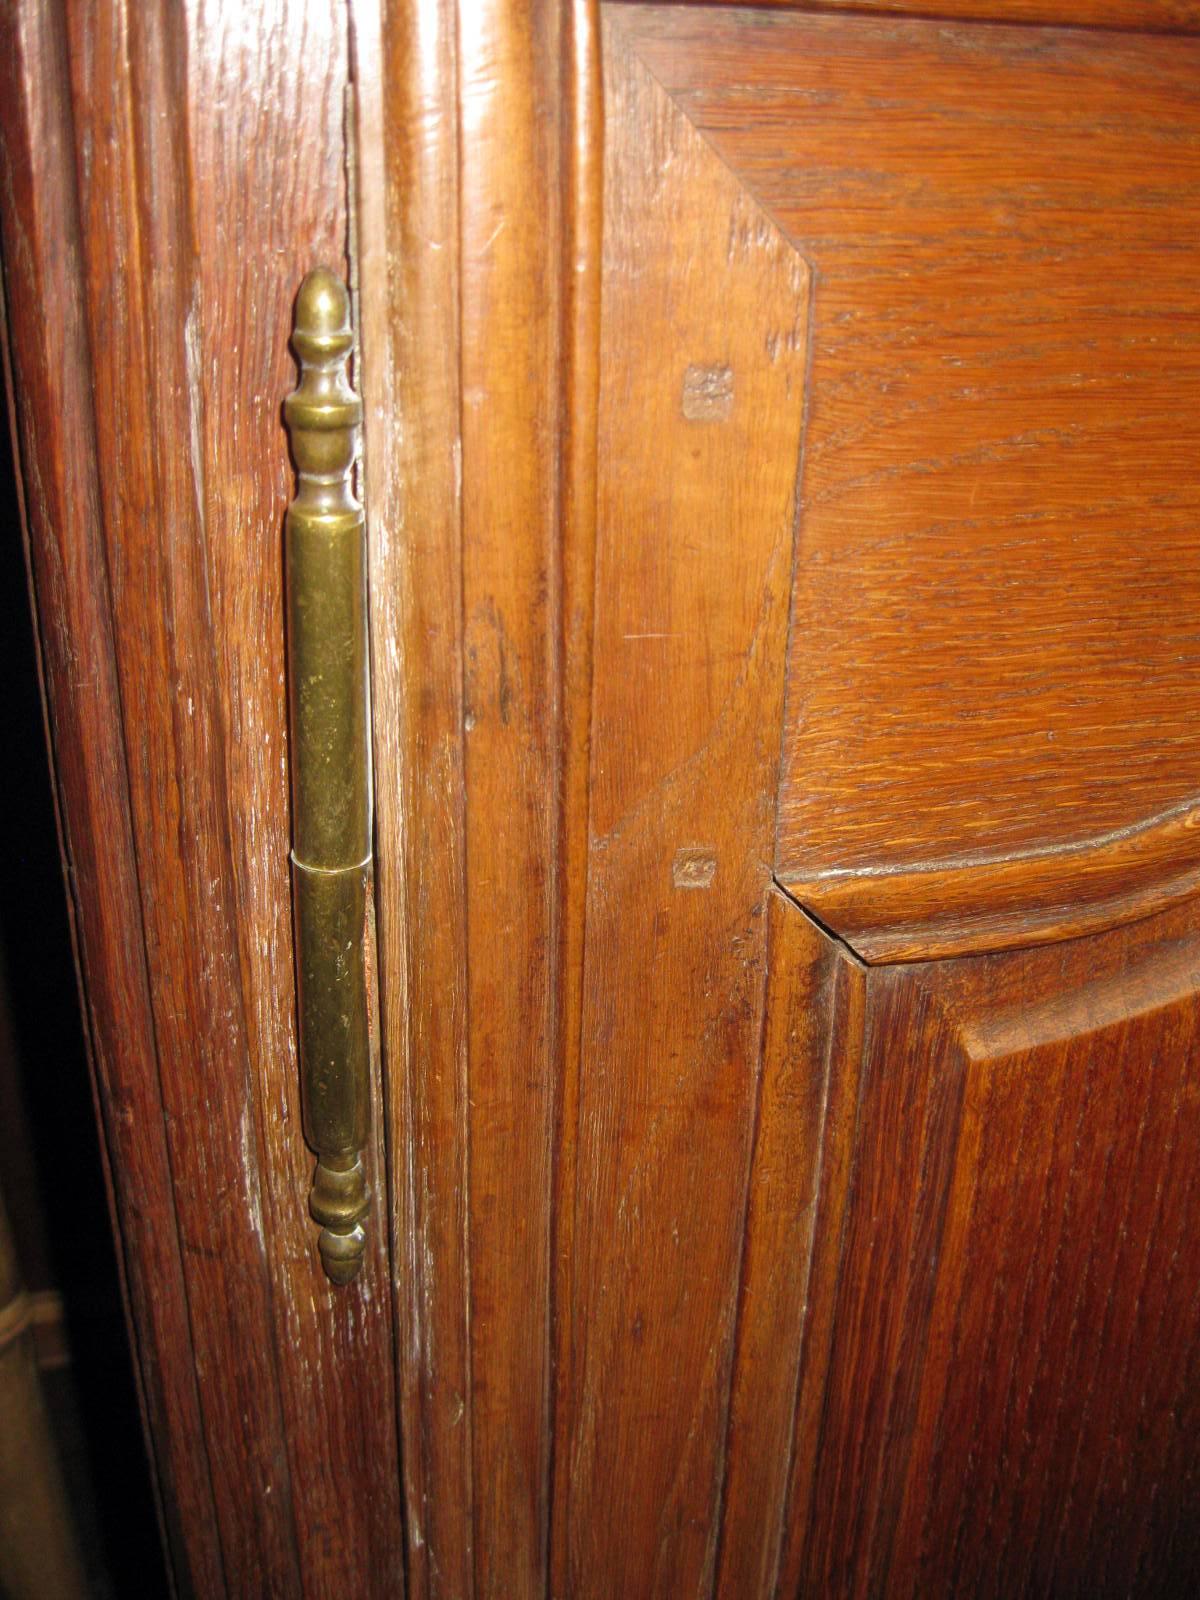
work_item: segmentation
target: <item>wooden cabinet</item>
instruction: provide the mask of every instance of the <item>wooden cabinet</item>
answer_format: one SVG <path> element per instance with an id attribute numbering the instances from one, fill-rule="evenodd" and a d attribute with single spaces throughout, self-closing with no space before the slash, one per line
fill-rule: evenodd
<path id="1" fill-rule="evenodd" d="M 1200 1580 L 1198 849 L 1200 310 L 1200 14 L 1190 0 L 968 0 L 823 6 L 281 0 L 272 7 L 28 3 L 0 23 L 0 146 L 10 367 L 70 890 L 145 1409 L 180 1590 L 205 1595 L 663 1596 L 1187 1594 Z M 293 296 L 318 260 L 351 278 L 359 326 L 371 654 L 375 869 L 366 939 L 374 1020 L 367 1260 L 345 1288 L 324 1279 L 314 1243 L 295 1044 L 281 523 L 291 478 L 282 420 Z"/>

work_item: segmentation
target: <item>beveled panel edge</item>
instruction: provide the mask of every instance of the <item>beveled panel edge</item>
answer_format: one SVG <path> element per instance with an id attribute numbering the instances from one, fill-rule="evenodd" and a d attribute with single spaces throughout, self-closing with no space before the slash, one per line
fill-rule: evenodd
<path id="1" fill-rule="evenodd" d="M 776 882 L 796 903 L 847 943 L 867 963 L 914 961 L 1026 947 L 1077 937 L 1146 917 L 1181 901 L 1200 887 L 1200 859 L 1195 836 L 1200 824 L 1200 804 L 1190 801 L 1146 822 L 1058 850 L 986 860 L 904 865 L 895 869 L 806 872 L 803 868 L 777 863 Z"/>
<path id="2" fill-rule="evenodd" d="M 1200 0 L 931 0 L 925 5 L 919 0 L 657 0 L 661 3 L 684 5 L 708 4 L 727 9 L 801 12 L 831 16 L 853 16 L 994 24 L 1087 28 L 1103 30 L 1172 33 L 1200 33 Z M 605 4 L 634 7 L 648 0 L 605 0 Z"/>
<path id="3" fill-rule="evenodd" d="M 1161 1013 L 1193 1000 L 1200 982 L 1200 940 L 1195 931 L 1164 933 L 1161 919 L 1154 918 L 1148 927 L 1123 935 L 1127 953 L 1120 967 L 1102 964 L 1085 982 L 1033 1001 L 1028 995 L 995 997 L 991 1003 L 962 1009 L 957 1016 L 959 1036 L 967 1057 L 974 1065 L 991 1065 L 1037 1049 L 1045 1049 Z"/>
<path id="4" fill-rule="evenodd" d="M 758 1062 L 778 741 L 761 730 L 779 727 L 800 423 L 798 392 L 808 338 L 796 315 L 811 299 L 803 264 L 624 43 L 624 19 L 608 13 L 605 65 L 609 111 L 600 494 L 583 1073 L 580 1081 L 576 1190 L 573 1294 L 561 1321 L 574 1329 L 574 1381 L 559 1420 L 557 1455 L 569 1490 L 567 1570 L 553 1592 L 589 1594 L 711 1591 L 724 1487 L 753 1515 L 741 1527 L 733 1584 L 761 1552 L 759 1497 L 730 1469 L 728 1401 L 756 1081 L 727 1070 L 729 1061 Z M 617 1382 L 632 1416 L 648 1415 L 656 1392 L 672 1395 L 660 1426 L 633 1432 L 603 1407 Z M 737 538 L 711 526 L 714 497 L 736 503 Z M 674 1209 L 648 1208 L 637 1197 L 660 1192 L 667 1164 Z M 689 494 L 655 500 L 658 483 L 688 473 Z M 706 1293 L 686 1319 L 671 1309 L 698 1282 Z M 612 1309 L 637 1302 L 640 1324 L 631 1354 L 627 1320 Z M 741 472 L 749 444 L 764 444 L 762 475 Z M 639 1018 L 612 1001 L 639 982 Z M 660 929 L 665 960 L 646 964 L 651 929 Z M 704 618 L 690 633 L 660 631 L 682 616 Z M 624 396 L 639 396 L 638 426 L 630 433 Z"/>

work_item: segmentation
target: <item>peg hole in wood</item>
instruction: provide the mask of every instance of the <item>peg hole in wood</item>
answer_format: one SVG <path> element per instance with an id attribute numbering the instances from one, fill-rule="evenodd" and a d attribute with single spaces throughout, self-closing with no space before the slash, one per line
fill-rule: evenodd
<path id="1" fill-rule="evenodd" d="M 674 855 L 672 874 L 674 887 L 678 889 L 707 889 L 713 884 L 717 863 L 715 854 L 709 848 L 691 846 L 680 848 Z"/>
<path id="2" fill-rule="evenodd" d="M 687 420 L 697 422 L 718 422 L 726 420 L 731 413 L 733 404 L 733 371 L 728 365 L 691 365 L 687 367 L 684 376 L 682 396 L 682 413 Z"/>

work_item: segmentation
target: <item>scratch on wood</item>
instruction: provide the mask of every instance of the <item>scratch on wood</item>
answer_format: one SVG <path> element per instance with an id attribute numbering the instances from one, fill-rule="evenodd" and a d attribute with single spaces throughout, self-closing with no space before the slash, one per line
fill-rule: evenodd
<path id="1" fill-rule="evenodd" d="M 203 461 L 201 441 L 201 423 L 202 407 L 200 330 L 199 319 L 199 284 L 193 284 L 193 292 L 184 327 L 184 341 L 188 396 L 190 434 L 189 443 L 193 482 L 198 516 L 203 520 Z"/>

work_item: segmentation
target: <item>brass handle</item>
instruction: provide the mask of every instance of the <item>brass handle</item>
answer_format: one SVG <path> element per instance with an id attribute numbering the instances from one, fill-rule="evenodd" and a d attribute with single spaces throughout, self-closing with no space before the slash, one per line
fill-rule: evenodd
<path id="1" fill-rule="evenodd" d="M 361 1155 L 367 1139 L 369 1042 L 364 951 L 364 925 L 370 844 L 364 548 L 364 515 L 350 482 L 363 410 L 350 385 L 346 363 L 353 343 L 348 292 L 334 272 L 320 267 L 307 275 L 297 296 L 293 344 L 300 363 L 300 384 L 283 406 L 299 482 L 285 519 L 293 837 L 292 868 L 303 1123 L 306 1139 L 318 1158 L 308 1209 L 322 1228 L 318 1245 L 326 1272 L 338 1285 L 351 1281 L 362 1262 L 369 1197 Z"/>

